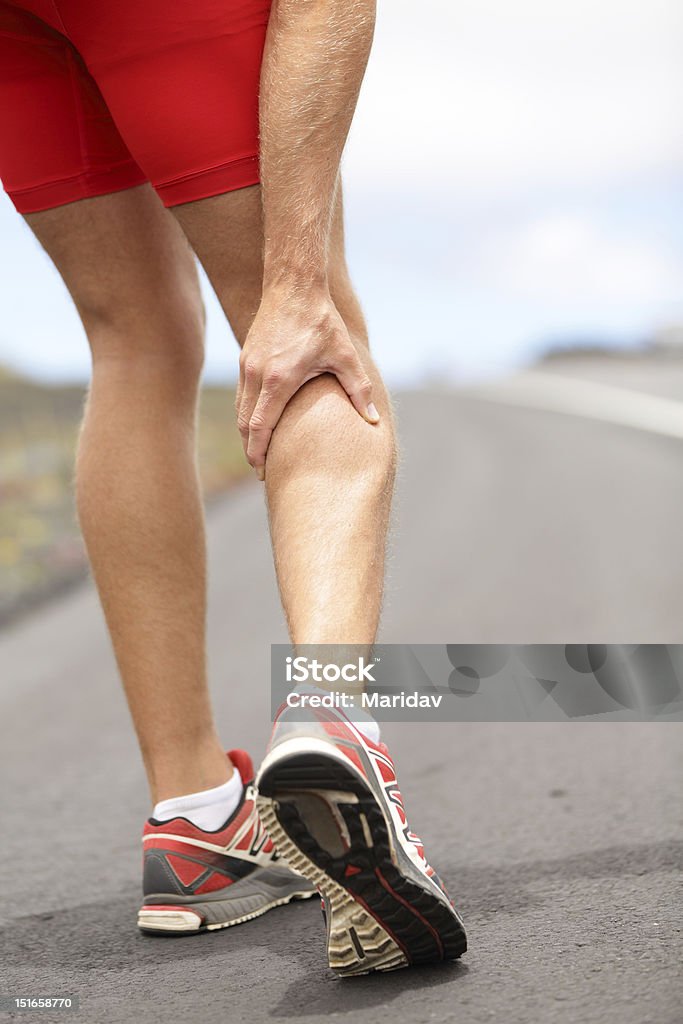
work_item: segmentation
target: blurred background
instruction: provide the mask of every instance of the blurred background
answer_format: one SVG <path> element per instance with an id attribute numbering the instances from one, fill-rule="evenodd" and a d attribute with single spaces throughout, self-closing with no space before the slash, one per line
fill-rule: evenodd
<path id="1" fill-rule="evenodd" d="M 418 8 L 407 0 L 380 1 L 376 43 L 344 163 L 350 264 L 370 323 L 374 353 L 395 391 L 443 386 L 467 387 L 542 361 L 574 359 L 629 362 L 629 385 L 651 377 L 653 359 L 668 366 L 683 350 L 683 208 L 680 201 L 683 6 L 670 0 L 653 0 L 646 7 L 634 0 L 575 0 L 550 4 L 534 0 L 434 0 Z M 5 196 L 0 199 L 0 495 L 1 621 L 83 571 L 83 555 L 73 517 L 70 492 L 74 440 L 89 370 L 88 347 L 61 280 Z M 204 281 L 209 315 L 201 460 L 206 492 L 216 494 L 245 472 L 232 422 L 232 404 L 224 389 L 234 382 L 238 355 L 214 296 Z"/>

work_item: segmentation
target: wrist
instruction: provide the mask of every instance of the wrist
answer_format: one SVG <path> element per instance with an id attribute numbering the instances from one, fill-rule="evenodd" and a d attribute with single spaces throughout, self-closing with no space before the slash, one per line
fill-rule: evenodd
<path id="1" fill-rule="evenodd" d="M 329 298 L 329 286 L 326 266 L 299 266 L 278 260 L 272 264 L 264 263 L 263 288 L 263 294 L 277 294 L 280 298 L 285 299 L 289 296 L 293 298 L 309 295 L 313 295 L 322 298 Z"/>
<path id="2" fill-rule="evenodd" d="M 268 216 L 268 210 L 264 200 L 265 218 L 264 269 L 263 274 L 264 289 L 276 288 L 298 292 L 303 290 L 328 288 L 327 234 L 314 220 L 298 217 L 296 223 L 280 223 L 276 226 Z"/>

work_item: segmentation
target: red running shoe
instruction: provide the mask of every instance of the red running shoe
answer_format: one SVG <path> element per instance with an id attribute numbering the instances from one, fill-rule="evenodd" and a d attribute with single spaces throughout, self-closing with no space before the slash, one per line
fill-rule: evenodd
<path id="1" fill-rule="evenodd" d="M 257 805 L 262 821 L 291 867 L 312 882 L 321 892 L 326 923 L 329 966 L 342 975 L 354 975 L 461 957 L 467 947 L 464 925 L 439 878 L 426 861 L 422 841 L 409 830 L 392 760 L 384 744 L 373 744 L 341 711 L 324 709 L 284 709 L 278 715 L 267 755 L 257 775 Z"/>
<path id="2" fill-rule="evenodd" d="M 239 806 L 221 828 L 212 832 L 203 831 L 181 816 L 162 823 L 149 818 L 144 827 L 143 837 L 144 859 L 143 882 L 144 901 L 138 915 L 138 926 L 143 932 L 185 934 L 228 927 L 259 916 L 274 907 L 315 895 L 315 887 L 289 869 L 261 824 L 255 805 L 253 782 L 254 774 L 251 759 L 245 751 L 229 751 L 229 756 L 242 778 L 244 790 Z"/>

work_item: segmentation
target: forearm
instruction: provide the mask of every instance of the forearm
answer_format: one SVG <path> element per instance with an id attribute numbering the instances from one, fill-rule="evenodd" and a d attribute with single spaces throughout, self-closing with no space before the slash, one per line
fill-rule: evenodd
<path id="1" fill-rule="evenodd" d="M 270 438 L 291 398 L 306 382 L 324 374 L 335 374 L 360 416 L 373 425 L 380 419 L 372 400 L 372 382 L 330 294 L 328 283 L 329 244 L 341 156 L 355 108 L 372 41 L 375 0 L 272 0 L 261 78 L 260 109 L 260 162 L 264 218 L 264 283 L 262 300 L 241 354 L 237 403 L 238 423 L 247 457 L 262 481 Z"/>
<path id="2" fill-rule="evenodd" d="M 370 50 L 374 28 L 375 0 L 273 0 L 262 70 L 260 110 L 261 136 L 261 170 L 265 232 L 264 287 L 285 281 L 326 284 L 328 242 L 340 162 Z"/>

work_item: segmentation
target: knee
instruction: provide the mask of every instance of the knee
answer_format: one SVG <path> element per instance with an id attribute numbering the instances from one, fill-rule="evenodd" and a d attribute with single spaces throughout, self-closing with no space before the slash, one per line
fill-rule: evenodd
<path id="1" fill-rule="evenodd" d="M 126 296 L 95 296 L 79 305 L 79 310 L 91 348 L 94 372 L 107 369 L 118 370 L 125 377 L 153 375 L 159 379 L 171 383 L 198 385 L 204 362 L 205 311 L 198 281 L 177 289 L 160 290 L 158 294 L 145 294 L 139 302 L 127 300 Z"/>

